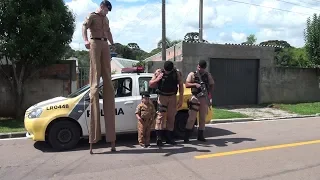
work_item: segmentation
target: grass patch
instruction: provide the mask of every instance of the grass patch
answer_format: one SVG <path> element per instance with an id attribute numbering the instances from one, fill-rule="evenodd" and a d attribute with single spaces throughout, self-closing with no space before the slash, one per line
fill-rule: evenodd
<path id="1" fill-rule="evenodd" d="M 239 118 L 246 118 L 249 116 L 236 112 L 232 112 L 227 110 L 219 109 L 215 109 L 211 110 L 213 111 L 213 118 L 211 119 L 224 119 Z"/>
<path id="2" fill-rule="evenodd" d="M 313 103 L 308 103 L 290 104 L 274 104 L 273 107 L 276 108 L 277 108 L 290 112 L 302 115 L 312 115 L 320 113 L 320 102 L 317 102 Z"/>
<path id="3" fill-rule="evenodd" d="M 5 118 L 0 118 L 0 133 L 18 132 L 23 132 L 25 131 L 24 126 L 24 122 L 22 120 L 18 120 Z"/>

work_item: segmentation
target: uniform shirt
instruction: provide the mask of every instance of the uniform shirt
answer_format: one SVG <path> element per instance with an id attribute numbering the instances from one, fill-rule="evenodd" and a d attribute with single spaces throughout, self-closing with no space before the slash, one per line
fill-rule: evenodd
<path id="1" fill-rule="evenodd" d="M 147 120 L 153 118 L 155 114 L 155 109 L 153 104 L 151 103 L 153 102 L 149 102 L 149 104 L 147 105 L 141 102 L 137 107 L 135 113 L 136 114 L 138 114 L 143 120 Z"/>
<path id="2" fill-rule="evenodd" d="M 190 72 L 187 77 L 186 82 L 190 82 L 190 83 L 194 82 L 195 76 L 194 72 Z M 204 73 L 208 73 L 208 78 L 209 86 L 212 85 L 214 85 L 214 81 L 212 77 L 211 73 L 207 72 Z"/>
<path id="3" fill-rule="evenodd" d="M 88 27 L 91 33 L 90 37 L 93 38 L 107 38 L 107 34 L 110 30 L 109 21 L 107 17 L 99 14 L 95 12 L 93 12 L 89 14 L 89 15 L 85 20 L 83 24 L 87 29 Z"/>

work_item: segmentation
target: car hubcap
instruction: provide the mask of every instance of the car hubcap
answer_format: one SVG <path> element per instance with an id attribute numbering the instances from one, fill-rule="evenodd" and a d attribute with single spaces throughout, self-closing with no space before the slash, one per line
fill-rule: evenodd
<path id="1" fill-rule="evenodd" d="M 58 140 L 63 143 L 65 143 L 69 142 L 72 138 L 72 134 L 70 130 L 67 129 L 63 129 L 59 131 L 58 136 Z"/>

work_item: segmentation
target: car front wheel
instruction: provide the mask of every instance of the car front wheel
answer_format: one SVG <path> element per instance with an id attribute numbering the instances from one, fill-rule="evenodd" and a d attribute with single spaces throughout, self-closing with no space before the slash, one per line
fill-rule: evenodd
<path id="1" fill-rule="evenodd" d="M 64 150 L 72 149 L 76 146 L 80 139 L 80 130 L 78 126 L 74 123 L 69 121 L 58 121 L 52 125 L 49 131 L 48 138 L 49 142 L 53 148 L 59 151 Z"/>

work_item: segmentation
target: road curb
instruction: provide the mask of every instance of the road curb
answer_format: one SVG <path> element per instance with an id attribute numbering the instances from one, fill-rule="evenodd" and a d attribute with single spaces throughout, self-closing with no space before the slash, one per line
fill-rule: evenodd
<path id="1" fill-rule="evenodd" d="M 290 119 L 304 118 L 311 117 L 318 117 L 320 116 L 320 112 L 319 114 L 311 115 L 302 115 L 290 116 L 280 117 L 264 118 L 255 118 L 257 119 L 251 118 L 241 118 L 225 119 L 212 119 L 210 122 L 210 124 L 216 124 L 225 123 L 240 122 L 257 121 L 264 121 L 273 120 Z"/>
<path id="2" fill-rule="evenodd" d="M 212 124 L 226 123 L 235 122 L 241 122 L 254 121 L 254 119 L 252 118 L 234 118 L 230 119 L 221 119 L 215 120 L 213 119 L 209 122 Z"/>
<path id="3" fill-rule="evenodd" d="M 26 137 L 26 132 L 13 132 L 11 133 L 0 133 L 0 139 L 14 138 L 25 137 Z"/>

